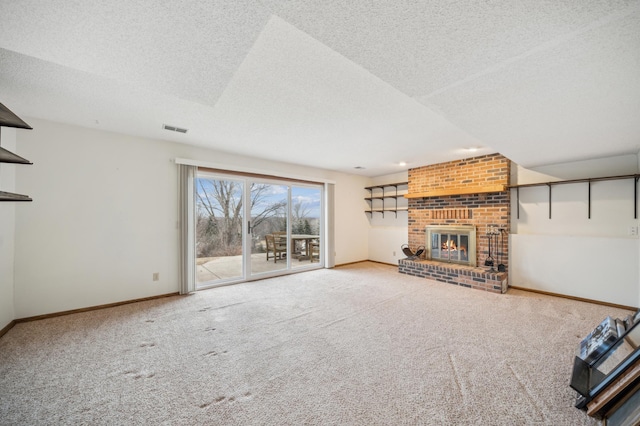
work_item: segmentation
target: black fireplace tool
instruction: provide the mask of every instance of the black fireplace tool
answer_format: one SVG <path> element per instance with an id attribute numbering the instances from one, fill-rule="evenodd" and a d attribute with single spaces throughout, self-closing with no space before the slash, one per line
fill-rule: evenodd
<path id="1" fill-rule="evenodd" d="M 492 236 L 490 233 L 487 233 L 488 243 L 488 256 L 485 261 L 484 265 L 487 266 L 491 266 L 493 269 L 494 261 L 494 260 L 492 256 L 491 244 Z"/>
<path id="2" fill-rule="evenodd" d="M 506 270 L 506 266 L 501 261 L 501 252 L 504 253 L 504 233 L 506 233 L 505 229 L 500 229 L 501 242 L 500 247 L 500 251 L 498 251 L 498 259 L 499 257 L 498 263 L 499 261 L 498 268 L 497 266 L 499 272 L 505 272 Z M 497 235 L 496 237 L 496 245 L 497 243 Z"/>

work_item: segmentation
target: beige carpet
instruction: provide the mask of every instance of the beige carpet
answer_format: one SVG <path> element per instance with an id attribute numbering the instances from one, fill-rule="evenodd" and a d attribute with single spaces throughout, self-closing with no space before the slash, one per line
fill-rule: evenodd
<path id="1" fill-rule="evenodd" d="M 0 341 L 0 425 L 56 424 L 113 425 L 149 424 L 184 425 L 314 425 L 588 425 L 597 423 L 573 407 L 575 393 L 568 386 L 576 344 L 606 316 L 624 317 L 628 311 L 512 290 L 505 295 L 490 294 L 399 274 L 394 267 L 370 263 L 359 264 L 203 291 L 191 296 L 169 298 L 16 325 Z"/>

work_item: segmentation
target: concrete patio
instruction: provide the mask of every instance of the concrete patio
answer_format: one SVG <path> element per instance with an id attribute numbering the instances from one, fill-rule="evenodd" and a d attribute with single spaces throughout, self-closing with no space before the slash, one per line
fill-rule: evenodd
<path id="1" fill-rule="evenodd" d="M 203 258 L 196 259 L 197 264 L 196 269 L 196 282 L 200 285 L 211 281 L 238 278 L 242 277 L 242 255 L 235 256 L 230 256 Z M 251 270 L 253 274 L 283 270 L 287 268 L 287 259 L 278 259 L 276 263 L 271 256 L 267 262 L 266 253 L 255 253 L 251 255 Z M 315 265 L 319 265 L 317 257 L 313 263 L 306 257 L 302 256 L 298 256 L 291 259 L 291 268 L 293 269 Z"/>

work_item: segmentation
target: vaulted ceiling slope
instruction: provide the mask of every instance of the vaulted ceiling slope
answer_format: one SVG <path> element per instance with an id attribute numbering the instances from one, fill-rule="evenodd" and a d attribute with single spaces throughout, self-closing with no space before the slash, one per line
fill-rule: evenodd
<path id="1" fill-rule="evenodd" d="M 640 148 L 640 0 L 487 1 L 243 0 L 191 1 L 125 0 L 97 1 L 0 0 L 0 101 L 20 115 L 209 147 L 216 150 L 372 176 L 401 171 L 400 161 L 412 167 L 473 156 L 464 148 L 479 147 L 478 153 L 499 152 L 526 167 L 638 152 Z M 188 128 L 187 134 L 167 132 L 162 124 Z"/>

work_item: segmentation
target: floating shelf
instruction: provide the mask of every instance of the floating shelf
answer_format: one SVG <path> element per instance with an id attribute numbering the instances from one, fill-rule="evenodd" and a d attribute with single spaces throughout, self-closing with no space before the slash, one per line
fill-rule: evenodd
<path id="1" fill-rule="evenodd" d="M 0 102 L 0 127 L 9 127 L 27 129 L 31 130 L 31 127 Z M 29 165 L 33 163 L 26 159 L 5 149 L 0 146 L 0 163 L 27 164 Z M 0 191 L 0 201 L 9 201 L 13 202 L 18 201 L 33 201 L 29 196 L 7 192 Z"/>
<path id="2" fill-rule="evenodd" d="M 19 194 L 0 191 L 0 201 L 32 201 L 32 199 L 28 196 Z"/>
<path id="3" fill-rule="evenodd" d="M 602 177 L 592 178 L 586 178 L 554 181 L 526 184 L 508 186 L 509 189 L 516 189 L 517 207 L 517 219 L 519 219 L 520 208 L 519 197 L 519 192 L 520 188 L 525 188 L 545 186 L 548 186 L 549 206 L 549 220 L 552 216 L 552 186 L 565 184 L 588 183 L 588 218 L 591 219 L 591 182 L 618 180 L 634 179 L 634 219 L 638 219 L 638 191 L 637 187 L 640 174 L 630 174 L 628 175 L 622 175 Z"/>
<path id="4" fill-rule="evenodd" d="M 498 192 L 502 192 L 506 190 L 508 186 L 501 184 L 494 184 L 496 185 L 478 186 L 472 186 L 461 188 L 438 189 L 426 192 L 412 193 L 404 195 L 405 198 L 425 198 L 458 195 L 465 195 Z"/>
<path id="5" fill-rule="evenodd" d="M 34 164 L 28 160 L 13 153 L 1 147 L 0 148 L 0 163 L 4 163 L 27 164 Z"/>
<path id="6" fill-rule="evenodd" d="M 10 127 L 27 129 L 32 130 L 30 126 L 11 111 L 7 107 L 0 103 L 0 127 Z"/>
<path id="7" fill-rule="evenodd" d="M 509 185 L 508 189 L 517 188 L 543 186 L 558 185 L 563 184 L 584 183 L 600 181 L 618 180 L 635 178 L 636 179 L 640 178 L 640 174 L 630 174 L 626 175 L 622 175 L 602 177 L 592 178 L 586 178 L 566 180 L 562 180 L 545 182 L 525 184 L 515 185 Z"/>
<path id="8" fill-rule="evenodd" d="M 398 207 L 397 199 L 403 197 L 403 195 L 398 193 L 398 187 L 408 185 L 408 182 L 398 182 L 396 183 L 392 183 L 365 187 L 365 189 L 369 191 L 370 196 L 363 199 L 371 203 L 370 205 L 371 209 L 365 211 L 365 213 L 369 213 L 372 217 L 374 213 L 381 213 L 384 218 L 385 212 L 393 212 L 397 216 L 397 211 L 408 211 L 408 207 Z M 394 199 L 394 207 L 392 208 L 385 207 L 385 199 Z M 382 204 L 381 208 L 373 208 L 373 204 L 374 200 L 379 200 Z M 382 194 L 379 196 L 374 196 L 372 192 L 376 189 L 382 190 Z M 385 188 L 394 188 L 393 193 L 385 193 Z"/>
<path id="9" fill-rule="evenodd" d="M 378 213 L 391 212 L 408 211 L 408 207 L 399 207 L 401 208 L 387 209 L 381 209 L 365 210 L 365 213 Z"/>

